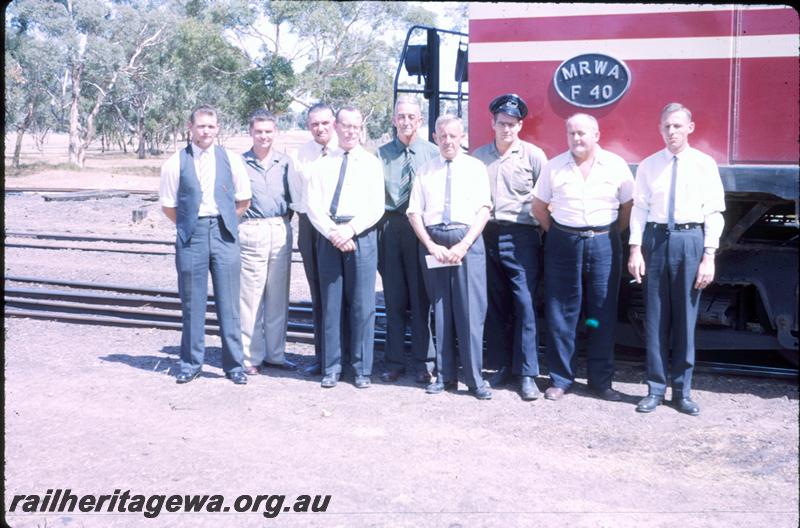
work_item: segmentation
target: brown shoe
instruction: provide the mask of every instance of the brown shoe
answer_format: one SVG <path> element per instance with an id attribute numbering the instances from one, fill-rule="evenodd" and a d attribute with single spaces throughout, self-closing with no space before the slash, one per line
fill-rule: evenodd
<path id="1" fill-rule="evenodd" d="M 545 399 L 555 401 L 559 400 L 563 397 L 565 393 L 564 389 L 556 387 L 549 387 L 545 392 Z"/>
<path id="2" fill-rule="evenodd" d="M 258 375 L 260 374 L 260 370 L 258 366 L 251 366 L 249 367 L 245 367 L 243 372 L 247 375 L 252 376 Z"/>

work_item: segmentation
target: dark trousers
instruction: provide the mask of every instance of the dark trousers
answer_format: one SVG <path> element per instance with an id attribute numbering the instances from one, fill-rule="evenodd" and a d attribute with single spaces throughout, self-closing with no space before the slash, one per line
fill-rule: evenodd
<path id="1" fill-rule="evenodd" d="M 482 354 L 483 328 L 487 306 L 485 278 L 486 274 L 486 264 L 483 240 L 479 236 L 462 260 L 461 265 L 428 269 L 425 260 L 426 250 L 422 246 L 420 253 L 421 265 L 425 267 L 425 283 L 434 313 L 436 339 L 435 343 L 437 376 L 446 383 L 457 380 L 457 364 L 455 355 L 456 337 L 466 385 L 471 388 L 483 387 L 484 383 L 482 376 Z M 448 230 L 428 226 L 428 232 L 435 243 L 449 248 L 461 240 L 467 231 L 467 227 Z"/>
<path id="2" fill-rule="evenodd" d="M 208 274 L 210 268 L 215 299 L 215 305 L 222 344 L 222 366 L 226 373 L 241 371 L 243 367 L 239 298 L 240 278 L 240 249 L 238 241 L 225 229 L 220 229 L 219 218 L 200 218 L 190 239 L 185 244 L 178 238 L 176 242 L 176 265 L 182 313 L 182 332 L 180 358 L 180 368 L 182 373 L 192 373 L 201 369 L 204 362 L 206 309 L 208 297 Z"/>
<path id="3" fill-rule="evenodd" d="M 317 256 L 316 241 L 318 234 L 305 213 L 299 213 L 298 218 L 298 248 L 301 254 L 305 273 L 310 289 L 313 318 L 314 340 L 314 348 L 316 361 L 321 364 L 322 344 L 323 335 L 321 301 L 319 277 L 317 266 Z"/>
<path id="4" fill-rule="evenodd" d="M 673 396 L 689 398 L 695 358 L 695 330 L 701 291 L 693 287 L 703 251 L 704 237 L 702 228 L 698 227 L 689 230 L 671 231 L 648 224 L 644 233 L 642 246 L 646 269 L 643 281 L 646 307 L 647 379 L 650 394 L 664 396 L 667 384 L 667 373 L 670 367 L 669 353 L 672 348 L 671 375 Z"/>
<path id="5" fill-rule="evenodd" d="M 544 267 L 545 305 L 548 338 L 547 361 L 553 386 L 567 390 L 574 380 L 575 366 L 575 346 L 577 326 L 582 306 L 587 321 L 594 320 L 587 324 L 587 360 L 589 385 L 595 389 L 602 390 L 611 387 L 614 370 L 614 346 L 619 283 L 621 270 L 621 245 L 619 235 L 614 226 L 606 233 L 588 237 L 563 231 L 554 224 L 548 232 L 545 242 Z"/>
<path id="6" fill-rule="evenodd" d="M 322 366 L 325 374 L 341 373 L 342 369 L 342 346 L 343 324 L 347 324 L 349 332 L 345 332 L 349 345 L 352 365 L 357 375 L 371 376 L 373 358 L 375 310 L 375 283 L 377 272 L 377 239 L 375 229 L 370 229 L 353 239 L 357 249 L 352 252 L 340 252 L 323 236 L 317 236 L 317 249 L 322 315 L 323 337 L 322 346 Z"/>
<path id="7" fill-rule="evenodd" d="M 435 356 L 435 351 L 430 329 L 430 305 L 424 285 L 418 240 L 405 214 L 392 212 L 386 212 L 378 230 L 379 252 L 378 265 L 383 284 L 387 323 L 386 330 L 385 363 L 387 369 L 400 370 L 405 368 L 404 338 L 407 321 L 407 309 L 410 313 L 411 347 L 414 369 L 421 373 L 433 371 Z"/>
<path id="8" fill-rule="evenodd" d="M 488 307 L 484 332 L 487 344 L 487 363 L 496 368 L 509 367 L 514 375 L 539 376 L 539 366 L 537 348 L 536 314 L 534 305 L 536 288 L 539 280 L 539 259 L 541 248 L 541 239 L 538 231 L 534 226 L 516 223 L 501 223 L 489 221 L 483 233 L 486 251 Z"/>

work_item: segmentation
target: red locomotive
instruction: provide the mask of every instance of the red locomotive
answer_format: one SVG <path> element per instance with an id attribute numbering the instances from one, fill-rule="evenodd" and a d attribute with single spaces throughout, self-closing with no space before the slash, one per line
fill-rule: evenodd
<path id="1" fill-rule="evenodd" d="M 523 125 L 521 137 L 540 146 L 550 158 L 566 150 L 564 119 L 577 112 L 591 113 L 599 120 L 602 146 L 626 159 L 633 166 L 664 146 L 657 128 L 659 111 L 667 102 L 681 102 L 693 111 L 696 127 L 691 143 L 717 160 L 726 192 L 726 226 L 722 237 L 715 284 L 703 293 L 696 345 L 702 349 L 779 350 L 797 364 L 798 338 L 799 149 L 800 23 L 797 12 L 789 6 L 621 4 L 472 3 L 469 10 L 468 54 L 465 34 L 457 34 L 462 42 L 456 67 L 457 92 L 439 90 L 439 36 L 455 33 L 427 27 L 427 44 L 405 47 L 402 59 L 409 73 L 425 77 L 425 88 L 395 90 L 424 93 L 431 105 L 430 118 L 438 115 L 441 99 L 466 100 L 465 82 L 469 86 L 468 122 L 471 149 L 492 140 L 488 103 L 497 95 L 514 91 L 526 101 L 530 112 Z M 623 280 L 619 342 L 641 347 L 643 308 L 640 290 Z"/>

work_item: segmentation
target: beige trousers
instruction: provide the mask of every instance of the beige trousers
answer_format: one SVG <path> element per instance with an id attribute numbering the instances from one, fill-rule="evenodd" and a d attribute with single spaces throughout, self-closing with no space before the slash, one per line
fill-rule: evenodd
<path id="1" fill-rule="evenodd" d="M 288 313 L 292 242 L 292 231 L 289 221 L 282 217 L 264 219 L 250 219 L 239 224 L 241 255 L 240 313 L 245 367 L 258 366 L 264 361 L 273 364 L 284 363 Z"/>

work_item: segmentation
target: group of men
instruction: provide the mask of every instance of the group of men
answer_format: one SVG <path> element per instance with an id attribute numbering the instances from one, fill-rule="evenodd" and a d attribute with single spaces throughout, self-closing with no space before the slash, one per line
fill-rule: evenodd
<path id="1" fill-rule="evenodd" d="M 543 397 L 558 401 L 574 384 L 576 337 L 579 327 L 585 328 L 589 389 L 598 397 L 612 402 L 623 399 L 612 387 L 618 290 L 622 271 L 622 233 L 630 227 L 628 271 L 645 288 L 648 396 L 636 405 L 639 412 L 653 412 L 662 401 L 671 379 L 673 404 L 681 412 L 697 416 L 699 408 L 691 398 L 695 324 L 700 293 L 714 278 L 714 257 L 723 225 L 724 195 L 717 167 L 710 157 L 688 146 L 694 127 L 690 110 L 673 102 L 662 109 L 658 126 L 667 147 L 640 163 L 636 180 L 624 159 L 600 147 L 598 121 L 581 112 L 566 119 L 567 151 L 548 161 L 542 149 L 518 137 L 529 109 L 519 95 L 503 94 L 489 104 L 494 140 L 468 155 L 463 150 L 464 125 L 457 116 L 443 115 L 435 122 L 435 145 L 417 136 L 423 119 L 418 101 L 405 95 L 398 98 L 394 110 L 395 137 L 372 155 L 361 146 L 363 117 L 357 108 L 310 107 L 306 124 L 313 136 L 292 159 L 272 147 L 278 129 L 275 117 L 262 109 L 255 112 L 248 123 L 254 146 L 242 156 L 213 145 L 218 119 L 213 107 L 197 107 L 190 118 L 191 145 L 172 156 L 162 168 L 161 201 L 165 214 L 177 224 L 176 258 L 183 315 L 179 384 L 193 380 L 201 372 L 208 273 L 211 269 L 226 376 L 239 385 L 264 368 L 297 369 L 285 356 L 292 232 L 289 221 L 293 210 L 299 215 L 298 243 L 313 301 L 315 361 L 304 374 L 321 376 L 321 387 L 335 387 L 347 362 L 354 371 L 356 388 L 370 387 L 373 364 L 376 274 L 381 273 L 387 317 L 384 369 L 379 378 L 391 384 L 406 374 L 406 327 L 411 329 L 410 353 L 414 380 L 432 394 L 457 390 L 459 362 L 468 391 L 481 400 L 491 399 L 491 389 L 517 379 L 522 400 L 539 399 L 536 300 L 540 280 L 544 299 L 547 368 L 552 382 Z M 485 338 L 487 367 L 497 371 L 489 380 L 483 380 Z"/>

